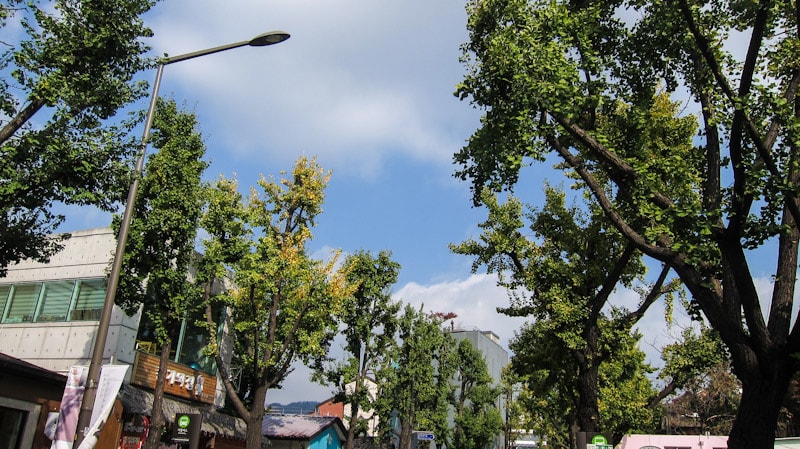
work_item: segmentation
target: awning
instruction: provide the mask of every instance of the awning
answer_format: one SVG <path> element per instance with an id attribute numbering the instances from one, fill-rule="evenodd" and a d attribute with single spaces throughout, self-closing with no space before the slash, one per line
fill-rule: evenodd
<path id="1" fill-rule="evenodd" d="M 164 396 L 163 403 L 163 413 L 167 422 L 172 423 L 176 414 L 200 414 L 202 418 L 201 431 L 230 438 L 246 439 L 246 423 L 241 419 L 218 412 L 214 406 L 200 403 L 191 403 Z M 119 394 L 119 398 L 127 412 L 146 415 L 150 416 L 153 402 L 153 393 L 129 384 L 122 386 Z"/>

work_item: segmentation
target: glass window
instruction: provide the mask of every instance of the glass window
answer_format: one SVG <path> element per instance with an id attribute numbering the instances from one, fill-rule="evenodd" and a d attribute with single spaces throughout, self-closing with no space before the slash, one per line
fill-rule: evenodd
<path id="1" fill-rule="evenodd" d="M 5 309 L 9 293 L 10 293 L 11 287 L 10 285 L 0 285 L 0 321 L 5 315 Z"/>
<path id="2" fill-rule="evenodd" d="M 184 319 L 180 327 L 180 333 L 172 343 L 171 357 L 173 361 L 212 374 L 216 373 L 216 365 L 215 358 L 204 353 L 204 349 L 209 343 L 206 329 L 202 325 L 198 325 L 198 321 L 205 321 L 204 311 L 198 311 L 189 318 Z M 155 333 L 156 327 L 150 317 L 150 313 L 145 312 L 142 316 L 137 335 L 137 349 L 146 352 L 158 352 Z M 218 324 L 217 335 L 222 336 L 224 316 L 224 307 L 215 305 L 212 311 L 213 320 Z"/>
<path id="3" fill-rule="evenodd" d="M 106 284 L 106 279 L 97 279 L 93 280 L 81 280 L 76 283 L 77 293 L 77 297 L 75 306 L 69 319 L 74 321 L 85 320 L 99 320 L 105 298 Z"/>
<path id="4" fill-rule="evenodd" d="M 42 285 L 40 282 L 36 284 L 26 284 L 14 285 L 11 294 L 12 295 L 10 305 L 4 323 L 31 322 L 34 320 L 34 316 Z"/>
<path id="5" fill-rule="evenodd" d="M 0 447 L 14 449 L 21 447 L 22 432 L 27 419 L 27 412 L 23 410 L 18 410 L 0 406 Z"/>
<path id="6" fill-rule="evenodd" d="M 74 287 L 77 282 L 71 281 L 58 281 L 45 283 L 43 287 L 42 304 L 36 318 L 36 321 L 66 321 L 67 314 L 72 299 Z"/>
<path id="7" fill-rule="evenodd" d="M 179 354 L 177 361 L 185 365 L 211 373 L 216 373 L 216 365 L 215 358 L 204 353 L 204 349 L 209 344 L 207 329 L 202 325 L 198 325 L 198 321 L 205 321 L 205 313 L 199 311 L 189 318 L 184 320 L 183 332 Z M 222 319 L 221 307 L 214 307 L 212 311 L 213 318 L 216 323 L 222 323 Z M 222 333 L 218 331 L 218 336 Z"/>

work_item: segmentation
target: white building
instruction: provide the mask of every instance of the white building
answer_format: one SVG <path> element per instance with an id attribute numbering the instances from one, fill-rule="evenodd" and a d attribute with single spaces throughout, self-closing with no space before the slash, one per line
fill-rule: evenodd
<path id="1" fill-rule="evenodd" d="M 108 227 L 76 232 L 64 242 L 64 250 L 54 255 L 48 265 L 26 260 L 9 268 L 7 276 L 0 279 L 0 352 L 56 372 L 66 373 L 72 365 L 88 365 L 105 296 L 106 277 L 116 244 L 112 231 Z M 136 337 L 141 313 L 129 317 L 115 305 L 103 356 L 104 363 L 123 363 L 132 365 L 135 359 Z"/>
<path id="2" fill-rule="evenodd" d="M 8 267 L 8 275 L 0 280 L 0 353 L 57 373 L 67 373 L 72 366 L 89 365 L 106 292 L 107 276 L 116 246 L 115 236 L 109 227 L 74 232 L 63 244 L 63 250 L 52 256 L 48 264 L 27 261 Z M 224 404 L 225 395 L 222 383 L 218 381 L 214 359 L 202 354 L 207 342 L 206 331 L 192 325 L 199 316 L 185 319 L 173 348 L 173 355 L 168 367 L 168 380 L 165 389 L 165 415 L 171 410 L 179 410 L 184 413 L 203 413 L 207 418 L 203 430 L 211 434 L 238 438 L 243 431 L 230 427 L 212 426 L 221 419 L 214 410 Z M 124 364 L 130 367 L 120 398 L 138 397 L 138 389 L 146 394 L 153 389 L 158 368 L 158 357 L 150 320 L 140 311 L 130 317 L 120 308 L 114 305 L 107 339 L 102 353 L 104 364 Z M 148 414 L 150 405 L 138 404 L 125 408 L 137 414 Z M 231 348 L 230 340 L 220 341 L 221 348 Z M 228 335 L 222 326 L 217 335 Z M 165 416 L 169 422 L 173 416 Z"/>

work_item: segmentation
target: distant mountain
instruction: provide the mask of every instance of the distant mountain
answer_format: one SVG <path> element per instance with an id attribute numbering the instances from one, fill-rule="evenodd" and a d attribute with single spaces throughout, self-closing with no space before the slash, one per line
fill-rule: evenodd
<path id="1" fill-rule="evenodd" d="M 287 404 L 283 404 L 275 403 L 269 404 L 270 409 L 269 410 L 270 413 L 290 414 L 299 414 L 304 415 L 313 413 L 316 409 L 318 402 L 310 401 L 302 401 L 298 402 L 294 402 Z"/>

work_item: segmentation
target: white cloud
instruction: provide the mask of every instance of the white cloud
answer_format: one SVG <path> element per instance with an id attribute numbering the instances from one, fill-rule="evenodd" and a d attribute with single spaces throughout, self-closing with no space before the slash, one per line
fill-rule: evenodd
<path id="1" fill-rule="evenodd" d="M 293 35 L 287 42 L 261 49 L 245 48 L 171 65 L 165 71 L 161 94 L 173 93 L 197 106 L 198 116 L 231 157 L 258 165 L 291 161 L 299 151 L 318 156 L 339 173 L 371 177 L 381 170 L 381 162 L 388 154 L 399 153 L 445 165 L 477 125 L 477 112 L 451 95 L 464 70 L 458 60 L 459 46 L 466 38 L 464 3 L 453 0 L 430 2 L 422 0 L 399 2 L 313 2 L 281 0 L 267 3 L 238 0 L 223 2 L 207 0 L 173 0 L 157 4 L 147 21 L 156 34 L 152 42 L 154 53 L 175 55 L 246 39 L 271 29 L 282 29 Z"/>
<path id="2" fill-rule="evenodd" d="M 514 336 L 515 331 L 519 329 L 526 320 L 518 317 L 508 317 L 497 312 L 495 308 L 508 306 L 508 297 L 505 289 L 497 286 L 497 279 L 494 275 L 476 274 L 464 279 L 427 285 L 422 285 L 412 282 L 405 285 L 394 294 L 394 298 L 417 307 L 424 305 L 424 310 L 430 312 L 452 312 L 458 315 L 454 320 L 455 327 L 468 328 L 475 328 L 485 331 L 491 331 L 499 336 L 503 347 L 508 349 L 508 343 Z"/>

